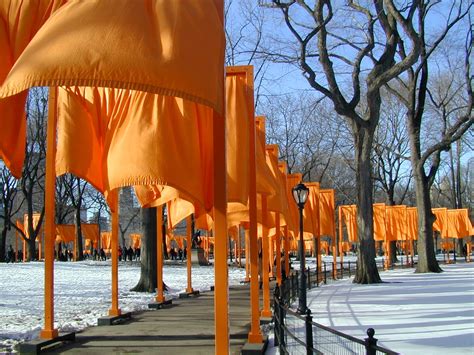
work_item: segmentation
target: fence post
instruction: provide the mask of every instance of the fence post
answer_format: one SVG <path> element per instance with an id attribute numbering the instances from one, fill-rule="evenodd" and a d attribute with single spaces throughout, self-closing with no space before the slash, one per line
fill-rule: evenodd
<path id="1" fill-rule="evenodd" d="M 349 279 L 351 276 L 351 265 L 349 260 L 348 262 L 349 275 Z"/>
<path id="2" fill-rule="evenodd" d="M 319 287 L 319 272 L 320 272 L 319 268 L 318 261 L 316 261 L 316 287 Z"/>
<path id="3" fill-rule="evenodd" d="M 345 278 L 344 277 L 344 269 L 343 262 L 340 263 L 341 267 L 341 279 Z"/>
<path id="4" fill-rule="evenodd" d="M 376 355 L 376 349 L 374 348 L 377 344 L 377 340 L 375 337 L 374 339 L 375 331 L 373 328 L 368 328 L 367 331 L 368 338 L 365 338 L 366 355 Z"/>
<path id="5" fill-rule="evenodd" d="M 307 288 L 310 289 L 311 289 L 311 283 L 310 272 L 310 268 L 308 265 L 307 270 L 307 279 L 308 277 L 307 284 Z"/>
<path id="6" fill-rule="evenodd" d="M 305 322 L 306 330 L 306 346 L 307 354 L 313 354 L 313 346 L 314 348 L 313 339 L 313 331 L 311 311 L 308 307 L 306 310 Z"/>
<path id="7" fill-rule="evenodd" d="M 324 284 L 327 284 L 327 273 L 326 264 L 324 261 Z"/>
<path id="8" fill-rule="evenodd" d="M 284 349 L 286 349 L 285 333 L 284 329 L 285 317 L 284 307 L 280 302 L 277 310 L 280 321 L 279 324 L 279 336 L 280 340 L 279 345 L 280 353 L 281 353 L 285 354 Z"/>
<path id="9" fill-rule="evenodd" d="M 281 296 L 280 298 L 281 293 L 278 284 L 277 284 L 275 288 L 274 295 L 274 345 L 277 346 L 279 345 L 278 338 L 279 340 L 280 330 L 280 308 Z"/>

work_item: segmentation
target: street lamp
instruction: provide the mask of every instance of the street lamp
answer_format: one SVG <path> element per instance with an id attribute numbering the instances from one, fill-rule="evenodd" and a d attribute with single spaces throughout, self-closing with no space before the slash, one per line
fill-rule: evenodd
<path id="1" fill-rule="evenodd" d="M 294 199 L 299 209 L 300 227 L 300 233 L 298 251 L 300 262 L 299 292 L 299 300 L 298 313 L 302 314 L 306 314 L 307 307 L 306 296 L 306 286 L 305 263 L 305 255 L 303 233 L 303 210 L 309 193 L 309 189 L 302 183 L 300 183 L 294 187 L 293 187 L 292 191 Z"/>

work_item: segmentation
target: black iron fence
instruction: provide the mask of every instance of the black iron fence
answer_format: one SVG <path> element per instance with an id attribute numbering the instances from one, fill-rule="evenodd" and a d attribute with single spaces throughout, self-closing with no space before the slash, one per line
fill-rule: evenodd
<path id="1" fill-rule="evenodd" d="M 375 332 L 371 327 L 367 331 L 368 337 L 362 340 L 322 325 L 313 321 L 310 311 L 305 314 L 300 314 L 289 307 L 298 297 L 298 273 L 297 271 L 281 283 L 280 287 L 276 286 L 273 300 L 274 314 L 274 333 L 275 344 L 282 354 L 384 354 L 397 354 L 397 353 L 377 345 L 377 340 L 374 336 Z M 308 279 L 307 285 L 309 289 L 315 284 L 319 286 L 319 282 L 327 282 L 337 272 L 339 277 L 354 274 L 356 267 L 348 262 L 347 268 L 328 269 L 324 262 L 321 271 L 308 269 L 307 275 Z"/>

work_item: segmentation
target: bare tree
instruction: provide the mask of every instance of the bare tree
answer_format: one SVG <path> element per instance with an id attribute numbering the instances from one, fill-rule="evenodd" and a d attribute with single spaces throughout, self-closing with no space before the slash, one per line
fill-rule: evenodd
<path id="1" fill-rule="evenodd" d="M 331 100 L 337 113 L 345 118 L 352 131 L 356 172 L 358 214 L 357 219 L 360 244 L 360 252 L 358 256 L 358 269 L 353 282 L 360 283 L 376 283 L 381 281 L 375 263 L 375 245 L 373 237 L 373 229 L 371 159 L 373 138 L 379 119 L 382 101 L 381 88 L 391 80 L 400 75 L 417 61 L 420 49 L 419 37 L 414 27 L 414 17 L 419 11 L 419 1 L 400 5 L 391 0 L 367 2 L 352 1 L 335 3 L 329 0 L 312 1 L 294 0 L 272 0 L 271 5 L 281 11 L 285 23 L 297 45 L 289 46 L 287 52 L 282 45 L 277 52 L 268 51 L 271 57 L 298 64 L 310 86 L 315 90 Z M 409 41 L 411 51 L 403 58 L 397 57 L 397 44 L 402 41 Z M 276 39 L 281 42 L 285 34 Z"/>
<path id="2" fill-rule="evenodd" d="M 3 221 L 0 237 L 0 262 L 5 262 L 7 232 L 15 225 L 13 218 L 20 209 L 21 205 L 14 206 L 14 202 L 18 191 L 17 187 L 18 183 L 6 166 L 2 164 L 0 171 L 0 217 Z"/>
<path id="3" fill-rule="evenodd" d="M 451 144 L 460 139 L 473 123 L 472 107 L 473 103 L 472 90 L 472 78 L 470 74 L 470 56 L 472 48 L 472 22 L 468 21 L 464 63 L 466 104 L 455 116 L 455 121 L 451 123 L 444 121 L 438 141 L 422 145 L 421 136 L 424 122 L 426 122 L 426 102 L 429 85 L 429 76 L 430 60 L 440 45 L 445 40 L 452 29 L 466 17 L 473 6 L 472 2 L 437 2 L 431 3 L 427 1 L 421 2 L 418 18 L 420 37 L 420 60 L 409 69 L 407 79 L 397 78 L 398 88 L 391 91 L 407 106 L 407 123 L 410 141 L 411 161 L 416 188 L 416 198 L 418 210 L 418 227 L 419 233 L 417 247 L 419 257 L 416 272 L 442 272 L 436 259 L 432 235 L 432 225 L 434 221 L 434 216 L 431 211 L 430 190 L 441 162 L 441 153 L 450 149 Z M 430 11 L 435 11 L 438 17 L 441 11 L 436 11 L 435 6 L 440 6 L 446 15 L 445 24 L 439 33 L 430 36 L 426 31 Z M 404 57 L 406 53 L 406 44 L 401 41 L 398 43 L 400 56 Z"/>
<path id="4" fill-rule="evenodd" d="M 36 253 L 35 241 L 40 232 L 44 216 L 44 188 L 46 145 L 47 92 L 44 88 L 31 89 L 28 96 L 26 109 L 27 117 L 27 135 L 26 154 L 21 178 L 19 181 L 19 185 L 23 202 L 26 207 L 27 221 L 27 232 L 19 231 L 21 236 L 26 240 L 28 249 L 27 256 L 27 260 L 34 260 Z M 33 223 L 33 214 L 38 211 L 40 215 L 39 221 L 36 226 Z"/>

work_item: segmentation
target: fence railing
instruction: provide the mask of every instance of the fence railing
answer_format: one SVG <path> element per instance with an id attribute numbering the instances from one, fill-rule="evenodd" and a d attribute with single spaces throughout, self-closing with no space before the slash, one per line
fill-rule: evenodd
<path id="1" fill-rule="evenodd" d="M 305 314 L 301 314 L 289 307 L 298 297 L 298 280 L 299 274 L 297 270 L 283 281 L 280 287 L 276 286 L 273 299 L 274 315 L 274 333 L 275 344 L 279 349 L 281 354 L 371 354 L 398 354 L 395 352 L 377 345 L 377 340 L 374 336 L 375 332 L 371 327 L 367 331 L 368 337 L 362 340 L 335 330 L 313 321 L 310 310 Z M 323 262 L 321 271 L 308 269 L 307 276 L 307 287 L 311 288 L 315 284 L 319 285 L 319 280 L 326 283 L 333 274 Z M 348 262 L 347 268 L 335 269 L 341 278 L 344 274 L 351 275 L 355 273 L 356 266 Z"/>

